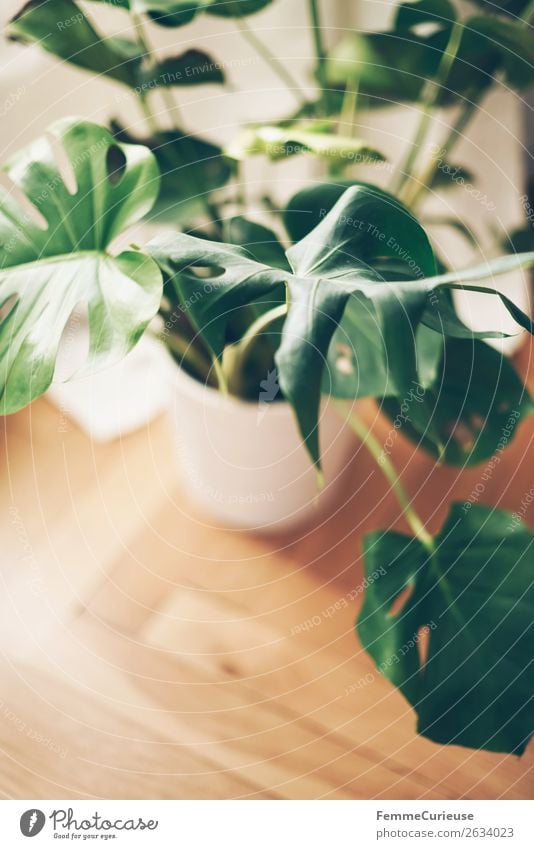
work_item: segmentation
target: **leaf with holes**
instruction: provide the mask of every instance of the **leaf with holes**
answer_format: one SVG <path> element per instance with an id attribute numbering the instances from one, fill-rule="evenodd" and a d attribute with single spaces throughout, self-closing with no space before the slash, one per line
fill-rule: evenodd
<path id="1" fill-rule="evenodd" d="M 52 382 L 59 343 L 69 317 L 78 305 L 87 304 L 90 340 L 83 374 L 116 363 L 133 347 L 158 309 L 162 288 L 161 272 L 151 258 L 134 249 L 115 256 L 107 251 L 114 239 L 151 209 L 159 189 L 159 172 L 153 156 L 145 147 L 117 145 L 108 130 L 84 121 L 66 120 L 52 126 L 48 134 L 22 151 L 4 169 L 14 187 L 12 192 L 2 188 L 0 196 L 0 401 L 2 413 L 10 413 L 24 406 L 44 392 Z M 65 165 L 58 164 L 65 156 Z"/>
<path id="2" fill-rule="evenodd" d="M 532 571 L 534 535 L 512 514 L 485 506 L 454 504 L 431 552 L 416 539 L 386 530 L 367 535 L 363 541 L 366 576 L 376 576 L 368 584 L 357 627 L 360 639 L 381 673 L 397 687 L 417 712 L 419 733 L 440 744 L 453 744 L 500 752 L 523 753 L 534 730 L 534 676 L 532 672 L 534 637 L 534 585 Z"/>
<path id="3" fill-rule="evenodd" d="M 534 264 L 534 253 L 505 257 L 479 267 L 435 276 L 435 259 L 424 229 L 401 203 L 382 190 L 363 184 L 349 187 L 317 226 L 285 253 L 292 272 L 256 260 L 243 249 L 181 234 L 171 234 L 157 238 L 149 246 L 149 251 L 180 290 L 181 300 L 215 359 L 221 359 L 226 342 L 227 317 L 231 311 L 286 287 L 288 308 L 280 345 L 276 354 L 281 389 L 295 410 L 300 430 L 313 461 L 319 466 L 318 415 L 321 391 L 325 391 L 324 369 L 332 344 L 337 345 L 336 330 L 344 331 L 342 341 L 368 369 L 386 367 L 388 392 L 401 397 L 417 383 L 427 384 L 435 374 L 440 352 L 438 335 L 419 330 L 423 324 L 442 335 L 462 337 L 470 332 L 457 317 L 447 296 L 450 288 L 463 288 L 497 295 L 521 326 L 533 333 L 534 325 L 507 297 L 486 286 L 475 285 L 475 281 Z M 325 389 L 334 395 L 360 397 L 359 377 L 352 371 L 352 391 L 333 382 Z M 488 336 L 502 334 L 488 330 Z"/>
<path id="4" fill-rule="evenodd" d="M 401 416 L 401 404 L 406 404 L 406 399 L 386 398 L 382 407 L 393 420 L 402 422 L 402 432 L 430 453 L 446 463 L 461 466 L 475 465 L 489 458 L 497 465 L 502 451 L 511 440 L 519 423 L 534 411 L 533 402 L 511 362 L 494 349 L 479 340 L 451 339 L 446 342 L 438 373 L 433 383 L 424 394 L 410 400 L 405 415 Z"/>

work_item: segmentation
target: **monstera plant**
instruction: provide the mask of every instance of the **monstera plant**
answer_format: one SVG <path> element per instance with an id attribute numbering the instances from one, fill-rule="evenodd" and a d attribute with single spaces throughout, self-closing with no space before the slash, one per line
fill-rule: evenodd
<path id="1" fill-rule="evenodd" d="M 360 639 L 377 666 L 416 709 L 419 732 L 434 741 L 521 754 L 534 729 L 533 626 L 532 533 L 510 514 L 478 503 L 453 504 L 439 534 L 432 536 L 417 513 L 386 448 L 355 414 L 353 401 L 371 397 L 417 446 L 441 463 L 462 467 L 487 461 L 495 464 L 520 422 L 533 412 L 533 402 L 510 361 L 483 340 L 502 335 L 497 327 L 475 334 L 456 314 L 452 292 L 461 289 L 499 298 L 520 328 L 533 333 L 533 321 L 494 285 L 495 276 L 534 265 L 531 230 L 522 227 L 512 242 L 526 251 L 460 270 L 446 268 L 424 223 L 426 196 L 452 188 L 427 145 L 438 109 L 451 120 L 439 147 L 445 164 L 486 94 L 500 84 L 521 93 L 533 80 L 532 4 L 520 0 L 495 4 L 480 0 L 457 7 L 448 0 L 421 0 L 399 4 L 390 29 L 370 33 L 350 32 L 328 52 L 323 39 L 319 0 L 308 0 L 310 31 L 316 57 L 316 95 L 304 93 L 289 69 L 252 30 L 245 17 L 269 5 L 269 1 L 92 0 L 82 9 L 75 0 L 29 0 L 8 27 L 10 38 L 38 44 L 59 58 L 133 92 L 146 115 L 147 133 L 142 143 L 115 118 L 107 130 L 81 120 L 61 123 L 5 167 L 13 186 L 0 200 L 0 394 L 3 413 L 15 411 L 39 396 L 51 383 L 59 341 L 70 314 L 81 303 L 87 305 L 91 340 L 84 372 L 121 358 L 135 343 L 158 311 L 167 331 L 162 335 L 182 370 L 223 393 L 257 401 L 262 377 L 276 372 L 283 399 L 290 403 L 321 486 L 319 404 L 328 395 L 377 462 L 397 496 L 411 536 L 381 529 L 364 538 L 363 553 L 369 580 L 358 626 Z M 283 121 L 245 127 L 227 148 L 187 131 L 174 98 L 182 85 L 225 82 L 222 65 L 198 49 L 161 57 L 150 46 L 150 26 L 181 27 L 200 14 L 228 17 L 297 97 L 297 109 Z M 252 220 L 238 180 L 240 162 L 258 155 L 277 161 L 301 154 L 323 162 L 324 177 L 280 204 L 268 197 L 263 204 L 273 223 Z M 359 127 L 359 115 L 401 103 L 421 111 L 416 131 L 396 169 L 383 168 L 384 158 Z M 110 249 L 116 236 L 147 214 L 165 216 L 174 226 L 141 249 L 136 247 L 117 255 Z M 96 20 L 105 1 L 130 17 L 133 35 L 127 39 L 102 34 Z M 150 104 L 156 89 L 165 97 L 171 125 L 159 126 Z M 370 163 L 375 167 L 377 186 L 363 181 L 357 169 Z M 425 653 L 404 650 L 426 630 Z M 453 217 L 449 222 L 473 242 L 465 224 Z"/>
<path id="2" fill-rule="evenodd" d="M 149 210 L 158 192 L 158 173 L 154 158 L 146 148 L 117 145 L 107 130 L 85 122 L 66 121 L 58 125 L 6 167 L 15 188 L 1 199 L 1 344 L 2 404 L 4 413 L 18 409 L 46 390 L 52 378 L 58 345 L 69 316 L 80 301 L 87 304 L 91 339 L 86 369 L 96 369 L 128 352 L 159 308 L 163 276 L 167 298 L 171 291 L 200 341 L 223 392 L 239 387 L 267 328 L 278 327 L 268 338 L 283 394 L 293 407 L 311 460 L 320 472 L 318 417 L 320 397 L 326 393 L 336 398 L 343 412 L 345 403 L 363 396 L 386 397 L 393 406 L 416 386 L 424 390 L 421 412 L 411 423 L 416 435 L 445 462 L 477 461 L 497 450 L 503 420 L 513 412 L 514 427 L 533 407 L 513 369 L 462 324 L 450 303 L 450 289 L 465 288 L 499 296 L 518 324 L 532 333 L 534 325 L 520 309 L 486 282 L 496 274 L 534 264 L 534 253 L 513 255 L 464 271 L 437 273 L 436 259 L 424 229 L 406 207 L 384 191 L 362 183 L 346 189 L 317 224 L 308 218 L 308 231 L 285 251 L 272 235 L 263 234 L 270 259 L 255 245 L 251 250 L 183 233 L 162 234 L 142 252 L 135 248 L 113 256 L 108 249 L 115 236 Z M 456 504 L 438 538 L 431 537 L 415 513 L 390 460 L 352 411 L 348 420 L 378 460 L 399 497 L 414 537 L 389 532 L 373 533 L 364 540 L 366 566 L 371 575 L 379 564 L 384 577 L 368 590 L 360 625 L 361 638 L 376 662 L 417 708 L 421 732 L 435 740 L 515 752 L 523 751 L 532 729 L 532 677 L 528 673 L 534 593 L 528 565 L 533 536 L 525 527 L 513 528 L 507 515 L 482 505 L 466 511 Z M 472 376 L 473 368 L 482 368 L 486 383 L 457 412 L 476 432 L 467 446 L 442 428 L 451 415 L 449 402 Z M 439 620 L 423 669 L 413 652 L 395 668 L 383 663 L 401 650 L 409 635 Z M 411 592 L 401 612 L 391 613 L 396 597 L 408 588 Z M 470 669 L 488 670 L 475 687 Z M 58 146 L 67 158 L 62 168 Z"/>
<path id="3" fill-rule="evenodd" d="M 492 2 L 472 0 L 460 6 L 451 0 L 416 0 L 399 4 L 390 27 L 376 32 L 348 31 L 330 50 L 323 37 L 321 0 L 306 0 L 307 20 L 315 55 L 314 79 L 318 84 L 317 97 L 306 92 L 291 69 L 252 28 L 247 19 L 277 0 L 88 0 L 83 6 L 76 0 L 28 0 L 9 24 L 6 35 L 14 41 L 37 44 L 63 61 L 132 92 L 146 117 L 147 134 L 139 139 L 115 117 L 109 124 L 114 134 L 124 142 L 143 142 L 154 152 L 164 177 L 154 212 L 188 228 L 203 222 L 218 239 L 223 237 L 221 222 L 227 218 L 228 203 L 239 203 L 242 197 L 235 179 L 242 158 L 263 154 L 276 162 L 304 151 L 321 158 L 330 177 L 353 179 L 360 165 L 383 158 L 365 139 L 359 139 L 358 117 L 366 109 L 365 128 L 373 125 L 371 113 L 404 103 L 420 107 L 420 121 L 388 188 L 415 209 L 420 207 L 429 191 L 449 190 L 476 177 L 449 158 L 486 95 L 499 87 L 522 95 L 534 83 L 534 54 L 531 23 L 534 13 L 528 0 Z M 263 127 L 246 127 L 228 147 L 191 132 L 178 98 L 181 89 L 196 85 L 228 83 L 225 62 L 197 48 L 161 55 L 153 48 L 149 26 L 177 28 L 183 44 L 182 27 L 202 14 L 230 21 L 294 97 L 297 109 L 283 121 Z M 438 141 L 443 169 L 436 155 L 424 158 L 425 146 L 439 109 L 450 113 L 450 127 Z M 106 34 L 98 23 L 103 6 L 114 6 L 132 30 L 130 37 Z M 508 251 L 513 244 L 532 246 L 532 228 L 527 221 L 511 234 L 499 234 Z M 448 216 L 439 224 L 454 227 L 473 243 L 469 228 L 455 216 Z M 168 112 L 163 124 L 150 105 L 159 91 Z M 447 179 L 446 169 L 458 176 L 458 180 Z"/>
<path id="4" fill-rule="evenodd" d="M 90 341 L 85 371 L 101 368 L 121 359 L 135 344 L 158 309 L 162 290 L 162 276 L 155 262 L 136 249 L 113 255 L 108 248 L 116 237 L 150 210 L 159 191 L 159 171 L 153 156 L 145 147 L 118 145 L 108 131 L 93 124 L 66 120 L 51 127 L 47 138 L 40 139 L 9 164 L 5 170 L 12 183 L 12 190 L 1 189 L 0 202 L 0 403 L 3 414 L 15 411 L 43 393 L 52 381 L 59 344 L 69 318 L 80 303 L 87 305 Z M 53 151 L 59 144 L 67 160 L 62 170 Z"/>

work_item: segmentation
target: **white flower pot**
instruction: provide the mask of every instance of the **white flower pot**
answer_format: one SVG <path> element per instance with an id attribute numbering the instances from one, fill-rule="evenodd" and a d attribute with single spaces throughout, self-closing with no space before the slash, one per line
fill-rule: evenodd
<path id="1" fill-rule="evenodd" d="M 203 385 L 190 377 L 181 369 L 177 369 L 174 416 L 179 466 L 191 503 L 201 508 L 214 522 L 249 530 L 278 531 L 320 519 L 335 500 L 342 474 L 354 449 L 356 439 L 330 401 L 324 401 L 321 409 L 320 430 L 325 486 L 318 497 L 316 475 L 299 435 L 292 410 L 286 402 L 258 403 L 245 402 Z"/>

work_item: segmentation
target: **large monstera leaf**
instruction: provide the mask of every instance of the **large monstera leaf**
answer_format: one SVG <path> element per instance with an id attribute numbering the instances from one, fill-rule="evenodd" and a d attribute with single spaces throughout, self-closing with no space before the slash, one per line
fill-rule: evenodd
<path id="1" fill-rule="evenodd" d="M 435 259 L 426 234 L 414 217 L 393 196 L 365 184 L 349 187 L 317 226 L 285 253 L 292 272 L 257 261 L 243 249 L 181 234 L 161 236 L 149 245 L 150 252 L 179 289 L 181 300 L 196 328 L 216 358 L 221 358 L 226 342 L 227 319 L 231 311 L 268 295 L 279 309 L 284 285 L 288 307 L 282 337 L 276 356 L 281 391 L 294 408 L 302 435 L 315 464 L 319 465 L 317 422 L 321 391 L 340 397 L 360 397 L 364 394 L 385 394 L 371 390 L 362 369 L 380 368 L 387 376 L 387 393 L 401 397 L 413 388 L 414 381 L 428 383 L 437 372 L 441 348 L 434 343 L 439 334 L 463 337 L 470 333 L 454 314 L 446 289 L 464 288 L 493 293 L 500 298 L 521 326 L 533 333 L 534 325 L 509 299 L 490 288 L 474 285 L 494 274 L 534 264 L 534 253 L 505 257 L 485 265 L 464 271 L 435 276 Z M 324 370 L 332 345 L 344 344 L 350 356 L 350 371 L 336 359 L 332 368 Z"/>
<path id="2" fill-rule="evenodd" d="M 87 305 L 90 339 L 89 349 L 82 374 L 115 363 L 133 347 L 158 309 L 162 288 L 162 274 L 152 259 L 137 250 L 127 250 L 114 257 L 108 250 L 113 240 L 150 210 L 159 190 L 159 173 L 153 154 L 141 146 L 118 145 L 108 131 L 91 123 L 67 119 L 52 126 L 47 134 L 24 150 L 3 169 L 13 183 L 13 191 L 0 190 L 0 402 L 2 413 L 11 413 L 29 403 L 46 390 L 52 381 L 59 344 L 68 319 L 78 305 Z"/>
<path id="3" fill-rule="evenodd" d="M 417 540 L 392 531 L 373 532 L 363 540 L 366 574 L 381 577 L 369 583 L 358 623 L 359 637 L 381 673 L 397 686 L 418 714 L 418 732 L 436 742 L 520 754 L 524 751 L 534 730 L 534 583 L 532 574 L 534 535 L 513 515 L 490 507 L 454 504 L 443 528 L 435 539 L 432 553 Z"/>
<path id="4" fill-rule="evenodd" d="M 409 399 L 385 398 L 382 406 L 403 433 L 442 462 L 463 467 L 477 464 L 490 459 L 489 472 L 500 462 L 500 455 L 511 439 L 519 423 L 534 411 L 533 401 L 511 362 L 492 347 L 479 340 L 449 339 L 443 348 L 438 370 L 433 380 L 417 394 L 413 393 Z"/>

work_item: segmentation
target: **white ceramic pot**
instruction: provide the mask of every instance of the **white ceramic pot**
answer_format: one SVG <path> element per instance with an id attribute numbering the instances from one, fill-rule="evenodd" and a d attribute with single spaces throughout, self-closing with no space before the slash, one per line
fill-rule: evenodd
<path id="1" fill-rule="evenodd" d="M 339 483 L 355 445 L 354 436 L 332 404 L 325 400 L 321 408 L 320 431 L 325 486 L 318 498 L 316 475 L 301 441 L 292 411 L 287 402 L 253 403 L 222 395 L 219 391 L 206 387 L 190 377 L 182 369 L 177 369 L 174 416 L 179 466 L 191 503 L 202 508 L 204 512 L 216 522 L 247 530 L 278 531 L 321 519 L 339 491 Z"/>

